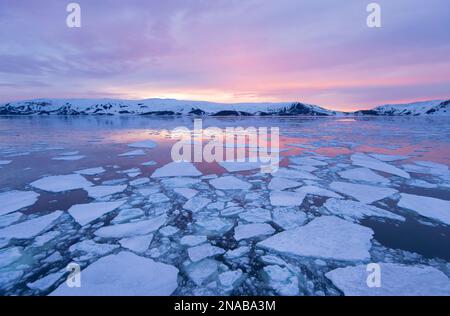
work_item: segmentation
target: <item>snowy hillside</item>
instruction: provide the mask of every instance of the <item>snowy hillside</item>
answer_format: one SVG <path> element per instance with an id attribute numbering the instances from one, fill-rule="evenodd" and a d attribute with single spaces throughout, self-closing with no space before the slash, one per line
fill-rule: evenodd
<path id="1" fill-rule="evenodd" d="M 123 100 L 111 99 L 37 99 L 35 100 L 22 101 L 7 103 L 0 106 L 0 114 L 6 115 L 11 114 L 29 115 L 30 114 L 49 114 L 72 115 L 92 114 L 101 115 L 127 114 L 150 115 L 184 115 L 188 114 L 195 115 L 227 116 L 270 115 L 296 115 L 323 116 L 334 115 L 337 113 L 317 106 L 300 103 L 239 103 L 231 104 L 200 101 L 188 101 L 169 99 Z"/>
<path id="2" fill-rule="evenodd" d="M 279 116 L 304 116 L 369 115 L 407 116 L 428 115 L 450 116 L 450 100 L 444 101 L 440 100 L 420 102 L 407 104 L 393 104 L 380 106 L 370 110 L 363 110 L 349 113 L 332 111 L 318 106 L 296 102 L 272 103 L 218 103 L 202 101 L 192 101 L 168 99 L 123 100 L 114 99 L 37 99 L 0 104 L 0 115 L 31 115 L 35 114 L 42 115 L 48 114 L 67 115 L 115 115 L 119 114 L 140 115 L 196 115 L 219 116 L 264 116 L 268 115 Z"/>
<path id="3" fill-rule="evenodd" d="M 408 116 L 431 115 L 450 116 L 450 100 L 445 101 L 441 100 L 435 100 L 429 101 L 404 104 L 390 104 L 377 107 L 371 110 L 365 111 L 359 111 L 354 114 L 371 115 L 378 115 L 401 116 Z"/>

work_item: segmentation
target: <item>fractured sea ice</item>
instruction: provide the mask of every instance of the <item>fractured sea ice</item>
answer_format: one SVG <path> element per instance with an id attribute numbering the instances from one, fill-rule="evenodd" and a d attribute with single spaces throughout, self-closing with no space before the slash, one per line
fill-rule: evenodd
<path id="1" fill-rule="evenodd" d="M 93 221 L 107 213 L 113 211 L 123 205 L 126 201 L 119 201 L 115 202 L 96 202 L 92 203 L 82 204 L 73 205 L 68 211 L 73 218 L 82 226 L 83 226 Z"/>
<path id="2" fill-rule="evenodd" d="M 70 174 L 68 175 L 64 175 L 52 176 L 44 177 L 31 183 L 30 185 L 38 189 L 50 192 L 56 192 L 54 193 L 60 192 L 78 189 L 82 189 L 94 185 L 82 176 L 78 174 Z"/>
<path id="3" fill-rule="evenodd" d="M 170 177 L 182 177 L 201 176 L 202 174 L 192 163 L 188 162 L 171 162 L 155 170 L 151 177 L 153 178 Z"/>
<path id="4" fill-rule="evenodd" d="M 248 190 L 253 186 L 249 183 L 244 181 L 237 178 L 233 176 L 223 176 L 225 177 L 221 177 L 213 179 L 209 181 L 211 185 L 217 189 L 222 190 Z"/>
<path id="5" fill-rule="evenodd" d="M 331 198 L 327 200 L 324 206 L 327 211 L 330 215 L 335 215 L 343 218 L 349 220 L 356 222 L 367 217 L 372 217 L 387 218 L 401 221 L 405 221 L 404 217 L 397 215 L 393 213 L 374 206 L 365 204 L 360 202 L 348 200 L 343 200 Z"/>
<path id="6" fill-rule="evenodd" d="M 303 226 L 279 233 L 262 241 L 257 244 L 258 247 L 286 255 L 291 256 L 313 257 L 317 258 L 348 261 L 364 261 L 370 258 L 369 250 L 371 247 L 371 240 L 374 233 L 372 229 L 343 220 L 333 216 L 321 216 Z"/>
<path id="7" fill-rule="evenodd" d="M 0 215 L 2 215 L 10 213 L 32 205 L 38 200 L 39 194 L 35 192 L 31 191 L 22 191 L 15 190 L 11 191 L 0 193 Z"/>
<path id="8" fill-rule="evenodd" d="M 380 267 L 380 286 L 368 287 L 367 282 L 368 278 L 367 265 L 361 265 L 336 269 L 326 273 L 326 277 L 332 281 L 334 285 L 342 291 L 345 295 L 352 296 L 446 296 L 450 295 L 450 281 L 446 275 L 440 271 L 432 267 L 426 266 L 410 266 L 391 263 L 379 263 Z"/>
<path id="9" fill-rule="evenodd" d="M 338 192 L 352 197 L 363 203 L 370 204 L 374 202 L 385 198 L 393 195 L 399 191 L 389 188 L 375 186 L 362 184 L 357 184 L 346 182 L 333 182 L 330 184 L 330 188 Z"/>
<path id="10" fill-rule="evenodd" d="M 61 211 L 56 211 L 46 215 L 27 220 L 14 225 L 9 226 L 0 230 L 0 238 L 8 238 L 27 239 L 32 238 L 38 235 L 45 230 L 51 227 L 55 220 L 57 220 L 62 213 Z"/>
<path id="11" fill-rule="evenodd" d="M 305 193 L 301 192 L 296 192 L 278 191 L 274 191 L 270 193 L 270 201 L 273 206 L 299 206 L 302 204 L 305 197 Z"/>
<path id="12" fill-rule="evenodd" d="M 394 166 L 387 163 L 366 155 L 362 153 L 356 153 L 351 156 L 351 158 L 353 165 L 364 167 L 375 170 L 396 175 L 403 178 L 410 179 L 410 177 L 408 173 Z"/>
<path id="13" fill-rule="evenodd" d="M 111 296 L 132 296 L 136 295 L 147 296 L 154 296 L 158 295 L 165 296 L 172 294 L 178 285 L 177 281 L 178 269 L 173 266 L 155 261 L 151 259 L 138 256 L 128 251 L 122 251 L 122 252 L 104 257 L 93 263 L 86 268 L 82 270 L 82 287 L 68 287 L 65 282 L 63 283 L 54 291 L 49 295 L 56 296 L 98 296 L 102 295 Z"/>
<path id="14" fill-rule="evenodd" d="M 450 201 L 430 197 L 401 193 L 401 197 L 399 203 L 398 201 L 398 206 L 405 209 L 411 210 L 417 213 L 422 216 L 436 220 L 448 225 L 450 225 Z"/>

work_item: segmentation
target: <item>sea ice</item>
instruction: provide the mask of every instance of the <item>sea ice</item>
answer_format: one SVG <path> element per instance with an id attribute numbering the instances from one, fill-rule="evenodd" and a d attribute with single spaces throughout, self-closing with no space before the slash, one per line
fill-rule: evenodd
<path id="1" fill-rule="evenodd" d="M 141 163 L 142 166 L 153 166 L 157 164 L 157 162 L 153 161 L 149 161 L 147 162 Z"/>
<path id="2" fill-rule="evenodd" d="M 383 162 L 374 158 L 361 153 L 356 153 L 351 156 L 352 163 L 359 166 L 396 175 L 403 178 L 410 179 L 409 174 L 403 170 L 400 169 L 385 162 Z"/>
<path id="3" fill-rule="evenodd" d="M 82 204 L 73 205 L 68 211 L 73 218 L 82 226 L 83 226 L 112 211 L 113 211 L 123 205 L 126 201 L 118 201 L 116 202 L 96 202 L 92 203 Z"/>
<path id="4" fill-rule="evenodd" d="M 170 265 L 153 261 L 152 259 L 141 257 L 127 251 L 123 251 L 117 254 L 113 254 L 102 258 L 90 265 L 81 272 L 83 279 L 82 287 L 68 287 L 64 282 L 54 291 L 49 295 L 56 296 L 76 296 L 80 295 L 91 296 L 103 295 L 108 296 L 156 296 L 154 295 L 166 296 L 171 295 L 178 285 L 177 283 L 178 269 Z"/>
<path id="5" fill-rule="evenodd" d="M 194 262 L 186 267 L 186 272 L 189 277 L 193 282 L 199 286 L 206 283 L 215 275 L 216 275 L 218 270 L 219 264 L 218 262 L 212 259 L 205 259 L 199 262 Z"/>
<path id="6" fill-rule="evenodd" d="M 16 222 L 21 218 L 23 214 L 19 212 L 15 212 L 9 214 L 0 216 L 0 228 L 11 225 L 12 224 Z"/>
<path id="7" fill-rule="evenodd" d="M 180 241 L 180 244 L 184 246 L 190 246 L 190 247 L 198 245 L 202 243 L 206 242 L 207 238 L 206 236 L 200 235 L 185 235 L 187 236 L 183 236 Z"/>
<path id="8" fill-rule="evenodd" d="M 189 162 L 171 162 L 162 167 L 155 170 L 151 177 L 153 178 L 168 177 L 182 177 L 199 176 L 203 174 L 191 163 Z"/>
<path id="9" fill-rule="evenodd" d="M 211 257 L 222 254 L 226 251 L 221 248 L 217 247 L 215 247 L 208 243 L 192 247 L 188 249 L 188 254 L 191 261 L 196 262 L 206 258 Z"/>
<path id="10" fill-rule="evenodd" d="M 103 186 L 93 186 L 84 188 L 88 193 L 89 197 L 94 198 L 94 199 L 103 197 L 111 195 L 122 192 L 127 188 L 127 185 L 106 186 L 101 185 Z"/>
<path id="11" fill-rule="evenodd" d="M 238 241 L 243 239 L 258 238 L 266 235 L 270 235 L 274 233 L 276 231 L 269 224 L 261 223 L 256 223 L 252 224 L 240 224 L 234 228 L 234 238 Z"/>
<path id="12" fill-rule="evenodd" d="M 90 239 L 86 239 L 69 247 L 69 250 L 71 253 L 80 252 L 82 255 L 77 259 L 82 261 L 86 260 L 90 260 L 96 257 L 104 256 L 112 252 L 120 246 L 106 243 L 98 243 Z"/>
<path id="13" fill-rule="evenodd" d="M 229 221 L 225 219 L 217 217 L 203 217 L 205 218 L 200 218 L 196 220 L 195 224 L 200 234 L 204 234 L 208 236 L 213 235 L 222 235 L 228 231 L 233 227 L 233 224 Z"/>
<path id="14" fill-rule="evenodd" d="M 398 206 L 406 209 L 414 211 L 422 216 L 436 220 L 448 225 L 450 225 L 450 201 L 429 197 L 415 195 L 403 193 L 401 193 L 401 197 L 399 203 L 398 201 Z"/>
<path id="15" fill-rule="evenodd" d="M 165 226 L 159 230 L 159 232 L 162 236 L 167 237 L 171 236 L 177 233 L 180 230 L 177 227 L 173 226 Z"/>
<path id="16" fill-rule="evenodd" d="M 144 211 L 138 208 L 130 208 L 132 209 L 127 209 L 121 210 L 117 216 L 111 221 L 114 224 L 123 223 L 128 221 L 132 219 L 144 216 Z"/>
<path id="17" fill-rule="evenodd" d="M 145 141 L 140 141 L 129 144 L 128 145 L 129 147 L 138 148 L 152 148 L 156 147 L 156 143 L 150 140 L 143 140 Z"/>
<path id="18" fill-rule="evenodd" d="M 130 185 L 133 186 L 138 186 L 146 184 L 150 182 L 150 179 L 145 177 L 137 179 L 136 179 L 129 182 Z"/>
<path id="19" fill-rule="evenodd" d="M 35 192 L 31 191 L 22 191 L 14 190 L 0 193 L 0 215 L 7 214 L 21 209 L 32 205 L 38 200 L 39 194 Z"/>
<path id="20" fill-rule="evenodd" d="M 381 275 L 381 287 L 368 287 L 367 282 L 368 276 L 367 265 L 362 265 L 340 268 L 331 271 L 326 273 L 326 277 L 332 281 L 334 285 L 342 291 L 345 295 L 352 296 L 450 296 L 450 281 L 446 275 L 440 271 L 432 267 L 426 266 L 410 266 L 391 263 L 379 263 Z"/>
<path id="21" fill-rule="evenodd" d="M 237 178 L 233 176 L 223 176 L 225 177 L 221 177 L 213 179 L 209 181 L 211 185 L 215 187 L 216 189 L 225 190 L 248 190 L 253 186 L 249 183 L 244 181 Z"/>
<path id="22" fill-rule="evenodd" d="M 180 195 L 186 198 L 186 199 L 190 199 L 194 197 L 198 192 L 198 191 L 193 189 L 187 188 L 175 188 L 174 191 L 175 192 Z"/>
<path id="23" fill-rule="evenodd" d="M 148 234 L 150 235 L 136 236 L 122 239 L 119 241 L 122 247 L 127 248 L 135 252 L 141 253 L 146 251 L 149 247 L 153 239 L 153 234 Z"/>
<path id="24" fill-rule="evenodd" d="M 219 162 L 220 167 L 221 166 L 229 172 L 236 172 L 253 170 L 258 169 L 261 167 L 261 163 L 257 162 L 248 162 L 228 161 L 222 161 L 224 162 Z"/>
<path id="25" fill-rule="evenodd" d="M 273 190 L 277 190 L 281 191 L 286 189 L 298 187 L 303 185 L 302 183 L 284 178 L 283 178 L 276 177 L 272 178 L 268 186 L 268 189 Z"/>
<path id="26" fill-rule="evenodd" d="M 138 235 L 146 235 L 155 231 L 165 224 L 168 217 L 164 214 L 157 217 L 151 219 L 134 222 L 127 223 L 108 226 L 103 227 L 94 232 L 95 235 L 100 237 L 107 238 L 121 238 L 133 236 Z"/>
<path id="27" fill-rule="evenodd" d="M 310 173 L 305 171 L 283 168 L 279 168 L 276 172 L 272 173 L 272 176 L 276 177 L 292 179 L 301 179 L 318 180 L 318 178 Z"/>
<path id="28" fill-rule="evenodd" d="M 377 159 L 381 161 L 388 162 L 396 161 L 400 160 L 404 160 L 408 158 L 407 156 L 396 155 L 378 154 L 370 154 L 372 157 Z"/>
<path id="29" fill-rule="evenodd" d="M 231 250 L 229 250 L 225 253 L 224 257 L 228 259 L 234 259 L 242 257 L 248 253 L 249 251 L 250 253 L 250 247 L 244 246 Z"/>
<path id="30" fill-rule="evenodd" d="M 97 168 L 92 168 L 75 171 L 75 173 L 83 175 L 87 175 L 91 176 L 100 174 L 105 172 L 106 170 L 102 167 L 95 167 Z"/>
<path id="31" fill-rule="evenodd" d="M 263 270 L 268 279 L 269 284 L 279 295 L 288 296 L 295 296 L 299 294 L 299 290 L 298 277 L 296 276 L 286 268 L 281 267 L 276 265 L 271 265 L 270 266 L 266 266 Z"/>
<path id="32" fill-rule="evenodd" d="M 31 183 L 30 185 L 38 189 L 51 192 L 60 192 L 72 190 L 77 189 L 81 189 L 94 185 L 82 176 L 78 174 L 70 174 L 68 175 L 64 175 L 52 176 L 44 177 Z"/>
<path id="33" fill-rule="evenodd" d="M 22 248 L 20 247 L 12 247 L 14 248 L 9 248 L 1 250 L 0 251 L 0 269 L 9 265 L 20 259 L 22 256 Z"/>
<path id="34" fill-rule="evenodd" d="M 170 188 L 190 187 L 196 184 L 201 182 L 201 180 L 196 178 L 184 177 L 177 177 L 173 178 L 166 178 L 162 180 L 161 181 L 162 184 Z"/>
<path id="35" fill-rule="evenodd" d="M 257 246 L 272 251 L 290 256 L 317 257 L 316 258 L 350 261 L 364 261 L 370 258 L 369 250 L 371 247 L 371 240 L 374 233 L 370 228 L 351 223 L 333 216 L 323 216 L 315 219 L 306 225 L 290 230 L 279 233 L 265 240 L 258 243 Z"/>
<path id="36" fill-rule="evenodd" d="M 46 290 L 56 283 L 64 274 L 65 271 L 57 271 L 59 272 L 52 273 L 48 275 L 33 282 L 27 284 L 27 285 L 30 289 L 43 291 Z"/>
<path id="37" fill-rule="evenodd" d="M 252 208 L 244 212 L 239 213 L 239 218 L 247 222 L 252 223 L 261 223 L 268 222 L 272 220 L 271 212 L 269 210 L 262 208 Z"/>
<path id="38" fill-rule="evenodd" d="M 292 229 L 302 225 L 306 222 L 307 218 L 306 214 L 293 208 L 275 208 L 273 211 L 273 222 L 285 230 Z"/>
<path id="39" fill-rule="evenodd" d="M 55 211 L 55 212 L 42 216 L 35 218 L 13 225 L 7 227 L 0 230 L 0 238 L 8 238 L 27 239 L 32 238 L 38 235 L 45 230 L 51 227 L 54 221 L 59 218 L 62 213 L 61 211 Z"/>
<path id="40" fill-rule="evenodd" d="M 196 196 L 186 202 L 183 206 L 184 209 L 194 212 L 196 212 L 202 209 L 212 201 L 204 197 Z"/>
<path id="41" fill-rule="evenodd" d="M 279 191 L 272 191 L 270 194 L 270 200 L 272 205 L 275 206 L 299 206 L 302 204 L 305 197 L 304 193 L 297 192 Z"/>
<path id="42" fill-rule="evenodd" d="M 291 157 L 289 158 L 291 162 L 298 165 L 317 166 L 324 166 L 328 165 L 327 163 L 322 161 L 316 160 L 310 157 Z"/>
<path id="43" fill-rule="evenodd" d="M 324 205 L 330 215 L 334 215 L 342 217 L 347 220 L 357 222 L 362 219 L 368 217 L 374 217 L 389 218 L 394 220 L 405 221 L 404 217 L 397 215 L 393 213 L 374 206 L 365 204 L 359 202 L 348 200 L 343 200 L 331 198 L 332 199 L 328 199 Z"/>
<path id="44" fill-rule="evenodd" d="M 74 155 L 72 156 L 68 156 L 56 157 L 52 158 L 53 160 L 68 161 L 74 161 L 79 160 L 85 158 L 85 156 L 83 155 Z"/>
<path id="45" fill-rule="evenodd" d="M 231 271 L 227 271 L 220 274 L 219 274 L 218 278 L 221 285 L 227 288 L 231 289 L 235 287 L 243 277 L 243 273 L 242 270 L 238 269 L 239 270 Z"/>
<path id="46" fill-rule="evenodd" d="M 332 191 L 326 189 L 311 185 L 306 186 L 301 187 L 295 191 L 300 193 L 326 197 L 339 198 L 343 198 L 340 195 Z"/>
<path id="47" fill-rule="evenodd" d="M 383 199 L 392 195 L 398 192 L 397 190 L 389 188 L 373 186 L 369 185 L 362 184 L 358 184 L 343 182 L 333 182 L 330 184 L 330 188 L 340 193 L 353 197 L 363 203 L 370 204 L 376 201 Z"/>
<path id="48" fill-rule="evenodd" d="M 387 184 L 391 181 L 390 180 L 378 174 L 367 168 L 356 168 L 354 169 L 346 170 L 338 173 L 340 177 L 350 180 L 351 180 L 374 183 Z"/>
<path id="49" fill-rule="evenodd" d="M 129 151 L 125 153 L 120 154 L 117 156 L 122 157 L 129 157 L 138 156 L 142 156 L 146 154 L 143 150 L 139 149 L 137 150 Z"/>

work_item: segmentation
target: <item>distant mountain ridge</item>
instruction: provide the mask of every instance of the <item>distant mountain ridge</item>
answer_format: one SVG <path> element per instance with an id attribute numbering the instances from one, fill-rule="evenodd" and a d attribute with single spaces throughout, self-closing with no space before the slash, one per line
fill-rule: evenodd
<path id="1" fill-rule="evenodd" d="M 32 100 L 19 101 L 0 104 L 0 115 L 127 115 L 173 115 L 212 116 L 354 116 L 362 116 L 366 115 L 383 116 L 450 116 L 450 100 L 437 100 L 403 104 L 393 104 L 380 106 L 370 110 L 363 110 L 352 112 L 342 112 L 329 110 L 319 106 L 297 102 L 265 103 L 218 103 L 203 101 L 192 101 L 168 99 L 123 100 L 117 99 L 36 99 Z"/>

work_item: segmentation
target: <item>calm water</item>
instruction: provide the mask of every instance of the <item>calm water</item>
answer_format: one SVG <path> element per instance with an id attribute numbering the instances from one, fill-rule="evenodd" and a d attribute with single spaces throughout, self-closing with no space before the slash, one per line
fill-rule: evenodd
<path id="1" fill-rule="evenodd" d="M 67 211 L 73 205 L 92 202 L 86 191 L 81 189 L 58 193 L 52 193 L 33 189 L 29 184 L 45 176 L 65 175 L 81 169 L 103 167 L 106 171 L 98 175 L 85 177 L 95 185 L 114 180 L 126 178 L 125 182 L 144 177 L 150 177 L 155 170 L 171 162 L 170 151 L 175 141 L 170 138 L 170 130 L 180 126 L 193 129 L 193 118 L 109 117 L 45 117 L 31 116 L 27 117 L 0 117 L 0 160 L 12 161 L 0 167 L 0 192 L 15 190 L 33 190 L 39 192 L 40 196 L 35 204 L 20 211 L 30 218 L 57 210 Z M 387 162 L 402 169 L 404 165 L 413 165 L 418 161 L 427 161 L 450 166 L 450 119 L 434 118 L 387 118 L 204 118 L 203 127 L 276 127 L 280 128 L 281 167 L 291 166 L 289 157 L 300 156 L 312 156 L 325 157 L 328 165 L 311 172 L 319 178 L 315 183 L 324 188 L 328 188 L 329 182 L 341 180 L 336 172 L 352 168 L 350 158 L 353 153 L 400 155 L 406 159 Z M 425 263 L 429 260 L 437 260 L 442 263 L 450 262 L 450 226 L 398 207 L 395 197 L 376 201 L 374 205 L 405 217 L 407 221 L 401 222 L 385 219 L 365 218 L 359 223 L 373 229 L 377 252 L 401 251 L 417 254 L 417 262 Z M 49 254 L 49 247 L 31 249 L 33 240 L 0 242 L 1 249 L 19 245 L 33 258 L 23 268 L 24 274 L 16 280 L 4 282 L 3 292 L 7 294 L 47 294 L 56 287 L 61 280 L 41 291 L 32 291 L 25 285 L 53 271 L 61 269 L 71 261 L 69 247 L 86 238 L 93 238 L 90 229 L 82 229 L 74 223 L 70 223 L 70 234 L 61 233 L 61 242 L 56 241 L 63 259 L 44 269 L 38 267 L 40 260 Z M 434 174 L 409 172 L 412 179 L 408 180 L 385 173 L 377 172 L 390 180 L 388 186 L 404 193 L 450 200 L 450 179 Z M 272 293 L 270 289 L 258 275 L 261 264 L 256 250 L 249 257 L 250 262 L 240 268 L 254 278 L 260 286 L 252 287 L 245 282 L 234 290 L 225 294 L 257 294 Z M 170 241 L 176 245 L 184 234 L 191 234 L 189 222 L 196 220 L 189 214 L 182 218 L 173 215 L 185 203 L 185 199 L 164 191 L 170 198 L 167 213 L 173 216 L 172 224 L 181 230 Z M 158 145 L 154 148 L 143 148 L 145 155 L 130 157 L 118 157 L 122 153 L 132 150 L 127 144 L 143 140 L 152 140 Z M 308 197 L 299 209 L 315 216 L 320 215 L 320 208 L 327 198 L 319 197 Z M 229 172 L 217 163 L 194 163 L 204 175 L 221 175 Z M 183 270 L 183 263 L 174 259 L 174 254 L 182 251 L 186 258 L 186 250 L 174 247 L 159 257 L 160 261 L 170 263 Z M 196 294 L 199 287 L 190 283 L 184 273 L 175 294 Z M 227 250 L 238 246 L 229 231 L 223 238 L 210 238 L 211 242 Z M 269 181 L 269 176 L 254 177 L 258 170 L 241 172 L 242 176 L 252 180 Z M 80 160 L 64 161 L 51 159 L 65 154 L 73 154 L 85 156 Z M 126 197 L 131 206 L 136 195 L 134 189 L 129 189 L 118 198 Z M 412 185 L 412 180 L 422 180 L 433 186 L 428 188 Z M 329 283 L 315 286 L 327 294 L 335 294 L 332 289 L 328 292 Z M 137 175 L 131 177 L 121 171 L 139 167 Z M 246 204 L 231 194 L 234 203 L 245 208 Z M 199 186 L 196 190 L 208 197 L 207 187 Z M 155 238 L 149 248 L 163 249 Z M 107 217 L 104 221 L 96 222 L 96 226 L 108 225 L 111 218 Z M 151 160 L 157 163 L 152 166 L 141 165 Z M 154 250 L 150 249 L 147 254 L 154 259 Z M 406 255 L 398 255 L 399 260 L 406 260 Z M 220 255 L 217 260 L 229 264 Z M 277 231 L 282 231 L 277 225 L 273 225 Z M 96 260 L 87 260 L 84 266 Z M 323 277 L 310 278 L 324 281 Z"/>

